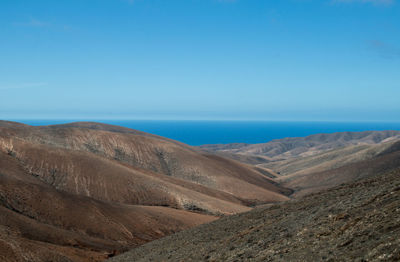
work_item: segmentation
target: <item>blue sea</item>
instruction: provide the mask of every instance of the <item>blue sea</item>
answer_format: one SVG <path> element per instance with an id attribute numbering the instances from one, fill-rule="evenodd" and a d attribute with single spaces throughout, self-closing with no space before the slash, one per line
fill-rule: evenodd
<path id="1" fill-rule="evenodd" d="M 99 122 L 122 126 L 158 135 L 180 141 L 190 145 L 238 143 L 263 143 L 274 139 L 278 139 L 288 137 L 298 137 L 321 133 L 327 133 L 351 131 L 384 130 L 400 130 L 400 122 L 387 123 L 383 122 L 288 122 L 254 121 L 188 121 L 144 120 L 94 120 Z M 35 126 L 42 125 L 49 125 L 73 122 L 72 120 L 14 120 L 16 121 Z"/>

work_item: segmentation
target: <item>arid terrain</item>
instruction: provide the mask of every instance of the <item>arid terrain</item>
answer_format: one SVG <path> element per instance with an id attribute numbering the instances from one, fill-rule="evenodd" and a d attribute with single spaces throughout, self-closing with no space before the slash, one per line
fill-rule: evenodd
<path id="1" fill-rule="evenodd" d="M 390 173 L 339 186 L 329 190 L 306 196 L 297 200 L 256 208 L 252 211 L 228 217 L 181 232 L 147 244 L 111 259 L 114 262 L 137 261 L 400 261 L 400 170 Z"/>
<path id="2" fill-rule="evenodd" d="M 215 219 L 219 216 L 248 211 L 255 205 L 287 200 L 292 191 L 280 186 L 272 179 L 251 166 L 217 156 L 172 140 L 125 128 L 95 123 L 74 123 L 66 125 L 34 127 L 12 122 L 1 121 L 0 126 L 0 227 L 1 261 L 99 261 L 147 242 Z"/>
<path id="3" fill-rule="evenodd" d="M 206 145 L 200 147 L 211 152 L 246 163 L 252 163 L 254 167 L 260 171 L 266 170 L 280 185 L 285 186 L 294 190 L 292 197 L 300 196 L 311 192 L 315 192 L 358 179 L 376 174 L 393 170 L 400 166 L 400 131 L 368 131 L 366 132 L 351 132 L 327 134 L 321 134 L 297 138 L 287 138 L 279 140 L 274 140 L 268 143 L 251 145 L 243 144 L 213 145 Z"/>
<path id="4" fill-rule="evenodd" d="M 266 143 L 256 144 L 243 144 L 245 143 L 229 144 L 203 145 L 199 147 L 212 151 L 223 153 L 238 154 L 248 156 L 264 157 L 264 161 L 273 160 L 282 160 L 297 157 L 303 157 L 315 155 L 331 150 L 345 147 L 353 145 L 373 145 L 400 139 L 400 131 L 366 131 L 364 132 L 345 132 L 326 134 L 318 134 L 305 137 L 292 137 L 274 140 Z"/>
<path id="5" fill-rule="evenodd" d="M 0 121 L 0 261 L 102 261 L 132 249 L 132 251 L 117 257 L 121 261 L 195 261 L 280 260 L 335 259 L 335 255 L 344 259 L 364 258 L 374 260 L 380 257 L 394 259 L 398 254 L 395 239 L 399 234 L 399 205 L 400 131 L 377 131 L 322 134 L 301 138 L 288 138 L 255 145 L 242 144 L 191 146 L 169 139 L 122 127 L 90 122 L 82 122 L 60 125 L 34 127 L 14 122 Z M 361 248 L 363 242 L 369 250 Z"/>

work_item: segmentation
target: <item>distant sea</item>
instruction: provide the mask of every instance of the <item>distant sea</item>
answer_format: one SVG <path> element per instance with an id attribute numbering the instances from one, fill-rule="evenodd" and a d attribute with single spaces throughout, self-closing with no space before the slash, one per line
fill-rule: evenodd
<path id="1" fill-rule="evenodd" d="M 288 137 L 299 137 L 322 133 L 329 133 L 351 131 L 386 130 L 400 130 L 400 122 L 384 123 L 386 122 L 292 122 L 258 121 L 187 121 L 145 120 L 95 120 L 95 122 L 99 122 L 122 126 L 154 134 L 180 141 L 190 145 L 215 144 L 238 143 L 264 143 L 276 139 Z M 49 125 L 73 122 L 73 120 L 14 120 L 30 125 Z"/>

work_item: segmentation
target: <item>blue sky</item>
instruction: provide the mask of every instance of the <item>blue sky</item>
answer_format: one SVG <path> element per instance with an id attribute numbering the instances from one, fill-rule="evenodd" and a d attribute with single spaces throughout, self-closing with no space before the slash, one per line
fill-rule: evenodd
<path id="1" fill-rule="evenodd" d="M 210 119 L 368 121 L 400 121 L 400 3 L 396 0 L 212 0 L 77 0 L 59 1 L 1 0 L 0 5 L 0 119 L 50 118 L 95 119 Z"/>

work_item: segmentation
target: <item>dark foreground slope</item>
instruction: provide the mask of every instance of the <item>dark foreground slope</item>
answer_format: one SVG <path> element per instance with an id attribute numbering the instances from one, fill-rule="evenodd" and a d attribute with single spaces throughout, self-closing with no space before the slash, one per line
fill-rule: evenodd
<path id="1" fill-rule="evenodd" d="M 381 175 L 349 184 L 345 184 L 329 190 L 307 196 L 300 199 L 253 210 L 249 212 L 224 218 L 150 243 L 114 258 L 110 261 L 245 261 L 345 261 L 400 261 L 400 170 Z"/>

